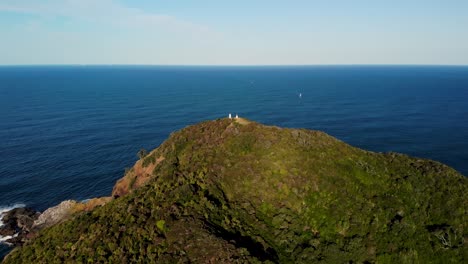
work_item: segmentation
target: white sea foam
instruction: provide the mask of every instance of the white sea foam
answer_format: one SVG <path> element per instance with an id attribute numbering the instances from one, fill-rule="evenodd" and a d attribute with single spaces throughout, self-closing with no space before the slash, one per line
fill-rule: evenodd
<path id="1" fill-rule="evenodd" d="M 2 219 L 5 213 L 13 209 L 18 208 L 25 207 L 25 204 L 21 203 L 17 203 L 12 205 L 6 206 L 0 206 L 0 227 L 4 225 L 4 222 L 3 224 Z M 1 236 L 0 238 L 1 240 Z"/>
<path id="2" fill-rule="evenodd" d="M 25 207 L 25 204 L 21 203 L 17 203 L 12 205 L 6 206 L 0 206 L 0 227 L 4 225 L 2 219 L 5 213 L 13 209 L 18 208 Z M 12 236 L 4 236 L 6 237 L 0 236 L 0 244 L 5 244 L 10 245 L 10 243 L 6 242 L 9 239 L 16 237 L 19 234 L 15 234 Z"/>
<path id="3" fill-rule="evenodd" d="M 18 236 L 18 234 L 14 234 L 13 236 L 6 236 L 4 237 L 0 236 L 0 244 L 2 244 L 2 243 L 7 245 L 11 245 L 11 243 L 5 242 L 8 240 L 12 238 L 14 238 Z"/>

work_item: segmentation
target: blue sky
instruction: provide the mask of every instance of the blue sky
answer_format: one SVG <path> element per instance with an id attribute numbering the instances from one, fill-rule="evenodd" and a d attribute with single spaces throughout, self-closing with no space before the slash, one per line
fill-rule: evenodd
<path id="1" fill-rule="evenodd" d="M 165 1 L 143 0 L 0 0 L 0 64 L 121 64 L 226 65 L 381 64 L 468 64 L 468 1 L 442 0 L 396 0 L 390 1 L 373 0 L 279 1 L 249 0 L 223 1 L 193 0 Z"/>

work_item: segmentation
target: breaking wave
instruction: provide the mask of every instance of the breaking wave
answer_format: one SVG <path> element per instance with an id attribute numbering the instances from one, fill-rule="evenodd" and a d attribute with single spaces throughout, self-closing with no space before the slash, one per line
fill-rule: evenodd
<path id="1" fill-rule="evenodd" d="M 1 228 L 4 224 L 2 220 L 5 213 L 11 210 L 16 208 L 20 208 L 25 207 L 25 204 L 21 203 L 17 203 L 12 205 L 6 206 L 0 206 L 0 226 Z M 6 236 L 4 237 L 0 235 L 0 244 L 5 244 L 9 245 L 11 243 L 5 242 L 8 240 L 17 236 L 19 234 L 15 234 L 12 236 Z"/>
<path id="2" fill-rule="evenodd" d="M 18 234 L 14 234 L 13 236 L 4 236 L 6 237 L 0 236 L 0 244 L 12 245 L 10 244 L 12 243 L 9 243 L 6 241 L 12 238 L 14 238 L 18 236 Z"/>
<path id="3" fill-rule="evenodd" d="M 25 207 L 25 204 L 21 203 L 17 203 L 12 205 L 6 206 L 0 206 L 0 227 L 4 225 L 3 221 L 2 220 L 5 213 L 11 210 L 16 208 L 20 208 Z M 2 241 L 2 237 L 0 235 L 0 242 Z"/>

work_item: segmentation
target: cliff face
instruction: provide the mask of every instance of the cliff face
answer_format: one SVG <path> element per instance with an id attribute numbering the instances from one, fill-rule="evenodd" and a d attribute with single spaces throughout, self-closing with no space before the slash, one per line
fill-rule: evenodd
<path id="1" fill-rule="evenodd" d="M 15 250 L 5 259 L 6 263 L 48 262 L 73 260 L 94 262 L 105 261 L 124 262 L 153 260 L 164 263 L 182 261 L 221 263 L 228 262 L 323 262 L 327 263 L 364 262 L 395 263 L 461 262 L 466 258 L 468 235 L 467 192 L 468 180 L 454 170 L 442 164 L 394 153 L 385 154 L 369 152 L 352 147 L 322 132 L 266 126 L 244 120 L 221 119 L 191 126 L 174 133 L 159 147 L 138 162 L 114 187 L 113 196 L 118 198 L 90 212 L 79 213 L 75 218 L 44 230 L 30 243 Z"/>

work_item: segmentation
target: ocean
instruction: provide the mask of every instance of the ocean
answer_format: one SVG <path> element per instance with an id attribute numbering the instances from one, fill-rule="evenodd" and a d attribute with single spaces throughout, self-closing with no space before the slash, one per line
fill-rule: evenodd
<path id="1" fill-rule="evenodd" d="M 384 152 L 392 151 L 443 162 L 453 167 L 464 175 L 468 175 L 468 66 L 254 66 L 250 67 L 218 66 L 0 66 L 0 211 L 16 206 L 24 205 L 42 211 L 67 199 L 82 200 L 93 197 L 110 195 L 113 185 L 137 159 L 136 153 L 142 148 L 150 150 L 158 146 L 174 131 L 201 121 L 226 117 L 229 113 L 270 125 L 321 130 L 354 146 L 373 151 Z M 0 258 L 7 250 L 4 246 L 0 251 Z"/>

